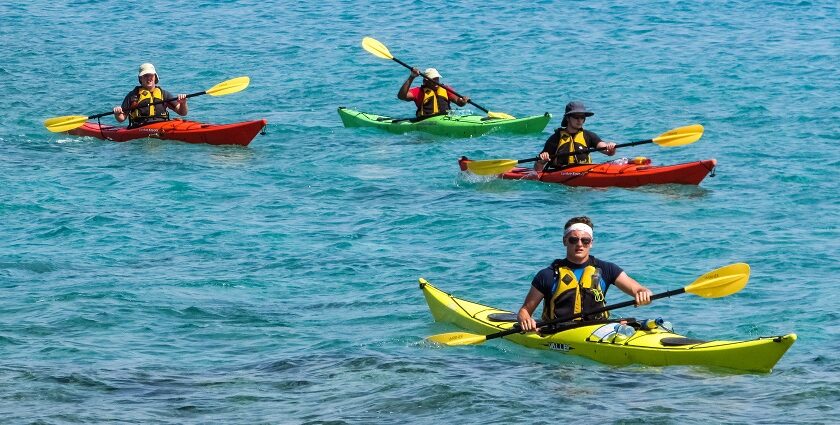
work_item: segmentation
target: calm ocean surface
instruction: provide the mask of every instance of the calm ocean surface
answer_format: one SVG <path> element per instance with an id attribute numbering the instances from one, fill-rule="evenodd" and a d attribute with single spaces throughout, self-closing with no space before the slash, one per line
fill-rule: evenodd
<path id="1" fill-rule="evenodd" d="M 5 105 L 0 126 L 0 423 L 557 423 L 837 423 L 840 419 L 840 296 L 837 291 L 840 262 L 838 181 L 840 130 L 840 13 L 837 2 L 506 2 L 326 2 L 2 2 L 0 12 L 0 92 Z M 440 348 L 423 343 L 426 336 L 457 329 L 433 322 L 416 282 L 420 276 L 459 296 L 510 309 L 519 308 L 534 273 L 564 253 L 558 236 L 567 218 L 585 213 L 594 219 L 598 241 L 593 254 L 617 263 L 656 293 L 683 287 L 707 271 L 738 261 L 752 265 L 751 282 L 739 293 L 716 300 L 684 295 L 615 314 L 668 318 L 687 336 L 706 339 L 744 339 L 795 332 L 800 338 L 770 374 L 742 374 L 691 367 L 613 367 L 495 340 L 479 346 Z M 717 175 L 697 186 L 598 190 L 470 177 L 459 173 L 456 158 L 529 158 L 539 151 L 568 101 L 578 99 L 596 112 L 586 127 L 617 143 L 647 139 L 675 127 L 700 122 L 707 130 L 699 142 L 675 149 L 646 145 L 619 151 L 619 156 L 649 156 L 658 164 L 717 158 Z M 138 64 L 153 61 L 167 90 L 192 94 L 240 74 L 252 77 L 248 90 L 228 96 L 191 98 L 189 118 L 213 123 L 265 118 L 271 125 L 247 149 L 151 140 L 116 143 L 48 133 L 41 122 L 48 117 L 107 112 L 134 86 Z M 364 35 L 381 40 L 397 58 L 422 68 L 435 66 L 456 89 L 492 110 L 523 116 L 552 112 L 555 117 L 544 134 L 456 140 L 420 134 L 399 135 L 341 127 L 338 105 L 403 117 L 413 114 L 412 106 L 394 97 L 409 71 L 360 48 Z M 614 290 L 610 302 L 627 299 Z"/>

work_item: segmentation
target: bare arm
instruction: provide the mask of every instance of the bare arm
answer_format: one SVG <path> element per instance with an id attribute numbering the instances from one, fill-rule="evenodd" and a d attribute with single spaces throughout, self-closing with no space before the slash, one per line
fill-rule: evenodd
<path id="1" fill-rule="evenodd" d="M 127 117 L 123 110 L 121 106 L 114 106 L 113 111 L 116 121 L 121 122 L 125 121 Z"/>
<path id="2" fill-rule="evenodd" d="M 413 81 L 419 74 L 419 70 L 412 68 L 409 76 L 403 84 L 400 89 L 397 95 L 398 99 L 406 101 L 413 101 L 414 97 L 409 91 L 411 85 Z"/>
<path id="3" fill-rule="evenodd" d="M 615 155 L 616 151 L 616 144 L 612 142 L 606 141 L 600 141 L 596 146 L 596 148 L 600 150 L 604 153 L 610 156 L 611 156 Z"/>
<path id="4" fill-rule="evenodd" d="M 177 96 L 178 100 L 174 102 L 169 102 L 167 105 L 168 107 L 180 115 L 183 116 L 187 115 L 188 111 L 188 108 L 186 94 L 180 94 Z"/>
<path id="5" fill-rule="evenodd" d="M 537 329 L 536 322 L 532 316 L 533 313 L 544 297 L 542 293 L 538 289 L 533 286 L 531 286 L 524 302 L 517 315 L 520 327 L 523 331 L 527 332 L 536 331 Z"/>
<path id="6" fill-rule="evenodd" d="M 651 303 L 651 298 L 652 294 L 650 290 L 643 286 L 624 272 L 622 272 L 615 281 L 615 285 L 624 292 L 634 298 L 637 306 L 644 305 Z"/>
<path id="7" fill-rule="evenodd" d="M 447 91 L 447 92 L 450 98 L 450 100 L 454 101 L 459 107 L 463 107 L 464 106 L 468 103 L 470 98 L 467 96 L 459 97 L 453 94 L 454 90 L 451 90 L 449 87 L 445 86 L 443 87 L 448 90 Z"/>

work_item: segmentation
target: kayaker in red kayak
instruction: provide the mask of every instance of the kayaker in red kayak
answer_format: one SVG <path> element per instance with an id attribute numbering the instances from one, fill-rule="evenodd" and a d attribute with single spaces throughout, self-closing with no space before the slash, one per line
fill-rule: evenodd
<path id="1" fill-rule="evenodd" d="M 400 100 L 407 101 L 414 101 L 416 106 L 416 117 L 426 117 L 445 113 L 451 109 L 450 102 L 454 102 L 459 106 L 464 107 L 469 101 L 469 96 L 459 97 L 451 92 L 455 89 L 447 90 L 447 86 L 440 84 L 440 73 L 434 68 L 429 68 L 424 71 L 425 77 L 420 87 L 416 87 L 410 88 L 413 81 L 420 73 L 417 68 L 412 68 L 408 79 L 404 82 L 399 91 L 397 96 Z"/>
<path id="2" fill-rule="evenodd" d="M 592 162 L 588 153 L 573 155 L 557 155 L 561 153 L 575 152 L 582 149 L 591 148 L 606 149 L 601 151 L 611 156 L 616 152 L 615 143 L 603 140 L 593 132 L 583 129 L 586 118 L 592 116 L 593 112 L 587 110 L 582 102 L 572 101 L 565 106 L 565 113 L 561 125 L 547 140 L 539 156 L 542 160 L 535 163 L 535 171 L 542 171 L 546 164 L 551 168 L 558 168 L 565 165 L 574 164 L 588 164 Z"/>
<path id="3" fill-rule="evenodd" d="M 635 298 L 636 306 L 651 303 L 652 292 L 637 282 L 615 264 L 590 256 L 590 250 L 595 241 L 592 220 L 585 216 L 569 219 L 564 227 L 563 243 L 566 248 L 566 258 L 556 259 L 550 266 L 539 271 L 533 279 L 530 289 L 523 304 L 518 313 L 518 321 L 522 330 L 528 332 L 537 330 L 537 321 L 531 316 L 542 301 L 543 303 L 542 321 L 549 320 L 595 309 L 606 305 L 605 295 L 610 285 L 615 285 L 624 292 Z M 592 316 L 588 316 L 584 319 L 606 318 L 607 312 Z"/>
<path id="4" fill-rule="evenodd" d="M 150 63 L 144 63 L 139 66 L 138 78 L 140 85 L 135 87 L 125 98 L 121 105 L 113 108 L 114 116 L 118 122 L 122 122 L 129 117 L 129 128 L 135 128 L 149 123 L 169 120 L 169 115 L 167 109 L 171 109 L 183 117 L 188 113 L 187 94 L 177 94 L 177 101 L 154 104 L 150 103 L 175 98 L 169 92 L 157 86 L 159 79 L 154 66 Z"/>

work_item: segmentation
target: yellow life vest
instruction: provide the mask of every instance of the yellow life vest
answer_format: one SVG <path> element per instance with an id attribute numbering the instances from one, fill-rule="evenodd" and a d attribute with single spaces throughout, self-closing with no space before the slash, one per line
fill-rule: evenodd
<path id="1" fill-rule="evenodd" d="M 432 89 L 421 87 L 423 94 L 423 98 L 421 106 L 417 112 L 417 117 L 433 115 L 445 112 L 451 109 L 448 92 L 445 88 L 439 86 L 434 89 Z"/>
<path id="2" fill-rule="evenodd" d="M 557 151 L 555 153 L 555 162 L 557 165 L 570 164 L 587 164 L 591 163 L 591 159 L 589 153 L 572 155 L 564 155 L 568 153 L 576 152 L 581 149 L 587 149 L 588 147 L 584 135 L 584 130 L 580 130 L 573 136 L 568 133 L 564 129 L 560 131 Z"/>
<path id="3" fill-rule="evenodd" d="M 163 91 L 159 86 L 150 91 L 142 87 L 137 87 L 131 99 L 131 107 L 137 108 L 129 111 L 130 125 L 133 126 L 149 122 L 165 120 L 169 120 L 169 115 L 165 104 L 161 103 L 153 104 L 151 103 L 164 100 Z"/>
<path id="4" fill-rule="evenodd" d="M 556 287 L 551 297 L 544 307 L 542 317 L 543 322 L 560 317 L 565 317 L 587 311 L 591 311 L 596 308 L 605 306 L 605 295 L 600 286 L 601 276 L 600 269 L 596 268 L 591 261 L 583 270 L 580 281 L 576 277 L 573 270 L 564 266 L 559 266 L 556 272 L 557 278 Z M 593 315 L 588 315 L 584 318 L 588 320 L 599 319 L 605 319 L 609 317 L 608 311 Z M 580 317 L 574 320 L 581 320 Z"/>

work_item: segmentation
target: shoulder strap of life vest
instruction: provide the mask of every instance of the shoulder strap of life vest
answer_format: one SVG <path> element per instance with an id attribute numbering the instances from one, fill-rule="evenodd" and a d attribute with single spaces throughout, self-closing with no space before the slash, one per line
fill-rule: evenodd
<path id="1" fill-rule="evenodd" d="M 136 86 L 134 92 L 134 101 L 131 107 L 135 108 L 129 114 L 130 122 L 134 123 L 143 121 L 150 118 L 168 119 L 169 115 L 165 104 L 161 103 L 153 104 L 153 102 L 164 100 L 163 90 L 159 87 L 155 87 L 152 91 L 147 90 L 141 86 Z"/>
<path id="2" fill-rule="evenodd" d="M 590 255 L 589 260 L 581 273 L 580 279 L 575 276 L 575 272 L 562 262 L 554 262 L 551 267 L 555 270 L 555 281 L 551 296 L 543 308 L 543 320 L 551 320 L 561 315 L 578 314 L 585 308 L 589 310 L 593 308 L 593 302 L 597 305 L 605 305 L 604 293 L 601 289 L 601 270 L 595 266 L 595 258 Z"/>
<path id="3" fill-rule="evenodd" d="M 558 132 L 558 146 L 555 155 L 558 164 L 587 164 L 591 163 L 591 158 L 589 154 L 563 155 L 559 156 L 557 155 L 576 152 L 581 149 L 588 148 L 583 128 L 573 136 L 566 132 L 565 128 L 561 128 Z"/>
<path id="4" fill-rule="evenodd" d="M 418 111 L 418 116 L 425 116 L 438 114 L 446 111 L 450 109 L 450 104 L 448 96 L 448 92 L 443 86 L 439 86 L 434 89 L 429 89 L 421 86 L 421 92 L 423 96 L 420 109 Z"/>

